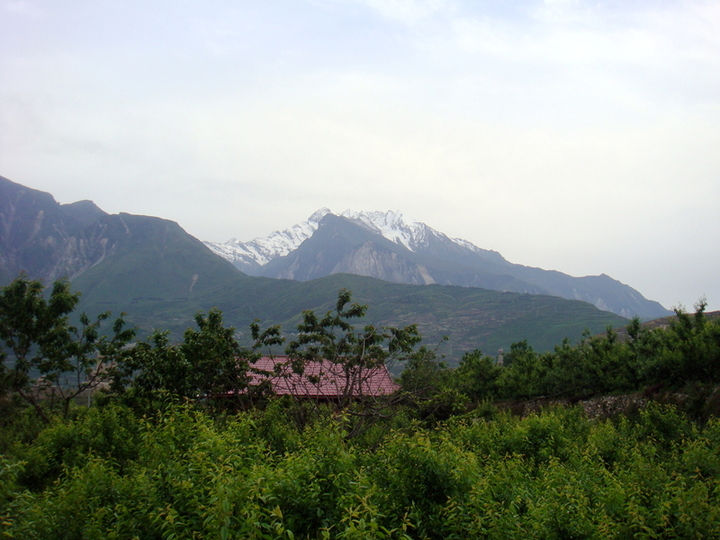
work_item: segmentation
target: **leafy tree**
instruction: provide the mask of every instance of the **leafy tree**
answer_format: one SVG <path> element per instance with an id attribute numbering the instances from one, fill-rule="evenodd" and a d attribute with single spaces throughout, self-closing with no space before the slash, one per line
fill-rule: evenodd
<path id="1" fill-rule="evenodd" d="M 68 318 L 79 302 L 80 293 L 72 292 L 68 280 L 56 280 L 48 297 L 44 289 L 42 282 L 30 280 L 23 274 L 0 291 L 0 339 L 11 355 L 2 352 L 3 363 L 0 372 L 1 390 L 18 396 L 31 405 L 44 421 L 50 420 L 43 406 L 47 397 L 60 396 L 63 404 L 63 412 L 67 414 L 70 402 L 82 392 L 93 389 L 110 376 L 106 367 L 120 355 L 123 348 L 134 336 L 134 330 L 126 328 L 121 316 L 113 325 L 114 336 L 110 338 L 99 336 L 100 324 L 110 316 L 110 312 L 100 314 L 93 323 L 85 313 L 80 315 L 80 327 L 71 325 Z"/>
<path id="2" fill-rule="evenodd" d="M 548 371 L 547 357 L 540 357 L 524 339 L 523 341 L 511 344 L 510 352 L 505 357 L 505 366 L 498 377 L 498 393 L 506 397 L 518 397 L 523 398 L 540 395 L 544 388 L 545 377 Z M 570 349 L 569 343 L 565 341 L 563 345 Z"/>
<path id="3" fill-rule="evenodd" d="M 309 362 L 318 362 L 327 361 L 335 365 L 343 373 L 344 383 L 337 405 L 344 408 L 354 396 L 362 396 L 364 383 L 373 369 L 389 363 L 406 359 L 416 345 L 421 339 L 414 324 L 404 328 L 386 327 L 378 328 L 372 325 L 367 325 L 357 332 L 350 321 L 365 316 L 367 306 L 352 302 L 352 293 L 344 289 L 339 292 L 335 309 L 320 318 L 311 310 L 302 312 L 302 321 L 298 326 L 298 337 L 289 343 L 286 349 L 294 372 L 302 374 Z"/>
<path id="4" fill-rule="evenodd" d="M 429 399 L 435 393 L 449 388 L 453 371 L 447 365 L 444 361 L 439 358 L 435 350 L 422 346 L 413 354 L 409 357 L 401 374 L 399 380 L 402 390 L 417 400 Z"/>
<path id="5" fill-rule="evenodd" d="M 493 358 L 483 355 L 481 351 L 477 349 L 469 353 L 464 354 L 457 369 L 453 373 L 454 384 L 459 391 L 475 402 L 493 398 L 497 392 L 497 380 L 499 377 L 502 369 Z"/>
<path id="6" fill-rule="evenodd" d="M 720 380 L 720 327 L 716 324 L 709 324 L 705 315 L 707 301 L 702 297 L 695 305 L 695 313 L 691 316 L 680 309 L 676 309 L 676 320 L 671 323 L 670 330 L 670 337 L 672 341 L 668 349 L 672 348 L 680 354 L 680 360 L 676 364 L 675 372 L 669 375 L 674 379 L 713 382 Z"/>
<path id="7" fill-rule="evenodd" d="M 430 349 L 423 346 L 410 356 L 402 373 L 399 380 L 402 391 L 402 402 L 409 407 L 416 417 L 426 425 L 431 426 L 465 410 L 466 396 L 459 392 L 454 381 L 454 370 L 449 369 L 445 362 L 438 358 L 437 349 Z"/>
<path id="8" fill-rule="evenodd" d="M 113 366 L 129 352 L 126 348 L 137 332 L 132 328 L 127 328 L 123 316 L 117 318 L 113 324 L 111 337 L 101 336 L 99 332 L 102 322 L 110 317 L 109 311 L 100 314 L 93 323 L 85 313 L 80 314 L 80 326 L 69 326 L 71 340 L 67 347 L 67 356 L 59 358 L 54 371 L 45 375 L 46 380 L 55 383 L 55 392 L 62 400 L 64 416 L 67 416 L 71 401 L 83 393 L 94 390 L 100 385 L 110 380 Z"/>
<path id="9" fill-rule="evenodd" d="M 182 354 L 182 350 L 176 345 L 171 345 L 167 331 L 163 332 L 155 331 L 145 342 L 137 343 L 132 352 L 114 371 L 114 378 L 111 388 L 114 392 L 123 392 L 127 385 L 131 387 L 133 397 L 150 397 L 154 392 L 162 391 L 178 397 L 196 397 L 193 368 L 190 361 Z"/>
<path id="10" fill-rule="evenodd" d="M 224 326 L 221 310 L 213 309 L 206 314 L 200 311 L 195 317 L 197 328 L 185 330 L 183 342 L 176 344 L 170 343 L 168 332 L 155 332 L 146 341 L 136 345 L 114 372 L 113 391 L 120 393 L 130 386 L 133 397 L 150 397 L 161 392 L 175 397 L 194 400 L 203 399 L 213 399 L 220 396 L 226 401 L 232 395 L 239 397 L 245 392 L 249 378 L 249 366 L 259 355 L 255 350 L 263 346 L 282 343 L 277 326 L 261 332 L 256 322 L 251 326 L 255 344 L 251 350 L 240 346 L 235 338 L 235 328 Z"/>
<path id="11" fill-rule="evenodd" d="M 606 334 L 601 336 L 593 336 L 586 332 L 580 344 L 572 346 L 566 341 L 560 346 L 556 347 L 552 359 L 552 366 L 547 376 L 547 388 L 550 395 L 579 397 L 615 391 L 635 390 L 637 375 L 634 371 L 635 367 L 629 360 L 627 346 L 619 341 L 617 335 L 612 328 L 608 328 Z"/>

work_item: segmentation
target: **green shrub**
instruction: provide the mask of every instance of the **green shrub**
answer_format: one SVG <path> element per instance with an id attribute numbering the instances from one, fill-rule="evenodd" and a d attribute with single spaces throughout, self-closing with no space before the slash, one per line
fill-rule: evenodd
<path id="1" fill-rule="evenodd" d="M 379 488 L 381 506 L 392 516 L 407 516 L 420 535 L 442 538 L 440 514 L 444 506 L 453 498 L 462 497 L 470 491 L 474 477 L 478 474 L 477 463 L 474 455 L 464 450 L 446 437 L 431 438 L 427 433 L 420 432 L 412 435 L 399 435 L 389 440 L 378 452 L 372 462 L 371 478 Z"/>

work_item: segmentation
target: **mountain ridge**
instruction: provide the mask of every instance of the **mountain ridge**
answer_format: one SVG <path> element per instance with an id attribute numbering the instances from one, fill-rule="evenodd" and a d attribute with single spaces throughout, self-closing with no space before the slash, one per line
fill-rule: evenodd
<path id="1" fill-rule="evenodd" d="M 301 312 L 308 309 L 323 313 L 333 309 L 339 289 L 351 290 L 356 301 L 369 306 L 366 318 L 357 323 L 384 326 L 418 325 L 426 344 L 432 347 L 446 337 L 439 350 L 452 366 L 467 352 L 478 348 L 491 353 L 516 341 L 525 340 L 538 351 L 551 349 L 564 338 L 578 341 L 586 330 L 594 333 L 625 324 L 627 320 L 580 301 L 572 301 L 545 295 L 505 293 L 478 288 L 437 285 L 418 287 L 338 272 L 325 277 L 303 281 L 248 276 L 183 230 L 178 223 L 157 217 L 105 213 L 88 200 L 60 206 L 50 194 L 34 190 L 0 177 L 0 286 L 5 285 L 24 270 L 30 279 L 40 279 L 48 285 L 56 278 L 70 278 L 73 290 L 82 293 L 78 310 L 91 316 L 110 310 L 117 316 L 124 312 L 126 321 L 139 329 L 140 340 L 156 329 L 168 331 L 175 340 L 191 325 L 196 312 L 219 308 L 227 325 L 235 327 L 241 339 L 249 339 L 246 328 L 255 319 L 264 327 L 279 323 L 287 336 L 295 331 Z M 390 256 L 411 253 L 404 246 L 384 239 L 353 222 L 337 216 L 323 216 L 342 223 L 349 237 L 372 240 L 367 249 L 379 246 Z M 322 234 L 339 233 L 330 226 Z M 342 246 L 342 235 L 336 237 Z"/>
<path id="2" fill-rule="evenodd" d="M 348 273 L 368 276 L 400 283 L 424 285 L 439 284 L 487 288 L 504 292 L 547 294 L 563 298 L 586 301 L 603 310 L 612 312 L 627 318 L 638 316 L 647 320 L 672 313 L 657 302 L 647 299 L 636 290 L 606 275 L 575 277 L 560 272 L 515 264 L 508 261 L 498 252 L 480 248 L 467 240 L 451 238 L 421 222 L 406 220 L 400 212 L 358 212 L 347 210 L 337 215 L 324 208 L 313 214 L 310 219 L 285 230 L 245 243 L 234 240 L 224 244 L 204 242 L 211 250 L 230 261 L 239 269 L 251 275 L 286 279 L 307 280 L 338 273 Z M 327 216 L 344 219 L 365 231 L 364 235 L 358 230 L 351 235 L 339 219 L 331 219 Z M 254 258 L 251 249 L 255 244 L 264 246 L 263 258 Z M 338 229 L 328 233 L 327 227 Z M 329 260 L 335 261 L 335 265 L 328 265 Z M 296 235 L 291 231 L 303 231 Z"/>

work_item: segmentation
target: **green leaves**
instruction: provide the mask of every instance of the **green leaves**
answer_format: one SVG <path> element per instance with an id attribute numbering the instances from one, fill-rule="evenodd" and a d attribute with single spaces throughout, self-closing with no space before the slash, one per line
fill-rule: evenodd
<path id="1" fill-rule="evenodd" d="M 368 307 L 357 303 L 351 303 L 352 297 L 351 292 L 344 289 L 339 292 L 335 310 L 327 313 L 320 319 L 313 311 L 303 311 L 297 338 L 289 343 L 286 350 L 295 373 L 304 374 L 306 365 L 311 362 L 327 361 L 339 367 L 342 372 L 342 378 L 348 382 L 338 399 L 339 408 L 345 407 L 358 394 L 372 370 L 392 362 L 405 360 L 415 346 L 421 339 L 414 325 L 403 328 L 388 327 L 378 328 L 372 325 L 367 325 L 357 332 L 351 321 L 365 316 Z"/>
<path id="2" fill-rule="evenodd" d="M 22 275 L 0 291 L 0 338 L 11 355 L 3 352 L 0 391 L 15 393 L 29 403 L 44 420 L 48 422 L 47 406 L 54 403 L 47 398 L 59 397 L 62 403 L 62 412 L 67 415 L 71 400 L 86 390 L 90 390 L 109 378 L 108 364 L 116 360 L 127 343 L 135 337 L 134 329 L 127 329 L 121 316 L 113 326 L 114 334 L 112 338 L 100 337 L 99 330 L 102 322 L 109 318 L 109 313 L 101 313 L 93 323 L 85 313 L 79 315 L 80 327 L 70 325 L 68 316 L 74 311 L 81 294 L 71 292 L 69 282 L 61 280 L 55 282 L 48 298 L 41 282 L 29 280 L 26 275 Z M 10 368 L 4 365 L 10 360 Z"/>
<path id="3" fill-rule="evenodd" d="M 256 344 L 250 349 L 240 347 L 235 337 L 235 329 L 224 325 L 222 314 L 219 309 L 212 309 L 208 313 L 198 312 L 195 317 L 197 329 L 190 328 L 185 331 L 182 343 L 170 344 L 168 332 L 155 332 L 145 342 L 139 343 L 120 359 L 114 373 L 114 390 L 117 394 L 129 389 L 129 400 L 139 406 L 143 400 L 151 409 L 153 401 L 165 398 L 207 402 L 216 407 L 235 407 L 239 405 L 233 398 L 242 399 L 249 381 L 249 364 L 259 357 L 258 349 L 283 343 L 277 326 L 261 331 L 256 321 L 250 328 Z"/>
<path id="4" fill-rule="evenodd" d="M 615 422 L 590 420 L 577 408 L 553 408 L 521 418 L 500 412 L 490 421 L 468 416 L 428 429 L 406 424 L 368 445 L 346 438 L 341 417 L 318 418 L 303 430 L 294 428 L 277 401 L 268 411 L 252 410 L 219 420 L 191 405 L 174 403 L 152 417 L 134 415 L 129 408 L 110 405 L 47 427 L 32 444 L 16 445 L 0 461 L 0 533 L 10 538 L 117 538 L 323 538 L 330 539 L 399 538 L 457 539 L 472 538 L 716 538 L 720 532 L 720 492 L 717 488 L 720 471 L 720 425 L 715 419 L 703 426 L 694 425 L 671 407 L 652 406 L 632 419 L 622 418 Z M 283 437 L 292 444 L 279 445 L 276 437 Z M 271 433 L 259 425 L 278 429 Z"/>
<path id="5" fill-rule="evenodd" d="M 348 367 L 370 367 L 384 364 L 391 360 L 398 360 L 410 352 L 421 339 L 414 325 L 403 328 L 388 327 L 378 328 L 372 325 L 365 325 L 361 331 L 356 331 L 351 321 L 365 316 L 368 307 L 357 303 L 349 304 L 352 298 L 351 292 L 344 289 L 339 292 L 335 311 L 328 312 L 320 319 L 313 311 L 303 311 L 302 321 L 298 326 L 298 338 L 289 343 L 286 352 L 290 357 L 308 361 L 328 360 L 334 363 L 340 363 Z"/>

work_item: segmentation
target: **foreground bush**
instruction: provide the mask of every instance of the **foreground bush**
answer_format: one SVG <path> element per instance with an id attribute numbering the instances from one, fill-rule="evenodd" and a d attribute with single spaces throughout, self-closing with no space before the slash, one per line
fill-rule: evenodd
<path id="1" fill-rule="evenodd" d="M 220 420 L 186 406 L 174 405 L 155 417 L 135 417 L 119 406 L 92 410 L 76 419 L 55 423 L 42 432 L 33 444 L 18 442 L 0 460 L 0 531 L 5 537 L 29 539 L 356 538 L 708 538 L 720 536 L 720 422 L 714 419 L 700 428 L 670 407 L 652 404 L 635 418 L 592 422 L 578 409 L 553 409 L 521 419 L 498 413 L 491 420 L 472 416 L 458 417 L 431 430 L 409 422 L 369 445 L 345 437 L 347 418 L 320 418 L 300 430 L 286 424 L 282 430 L 268 430 L 266 414 L 278 419 L 278 409 L 249 412 Z M 278 437 L 288 437 L 288 444 L 279 444 Z"/>

